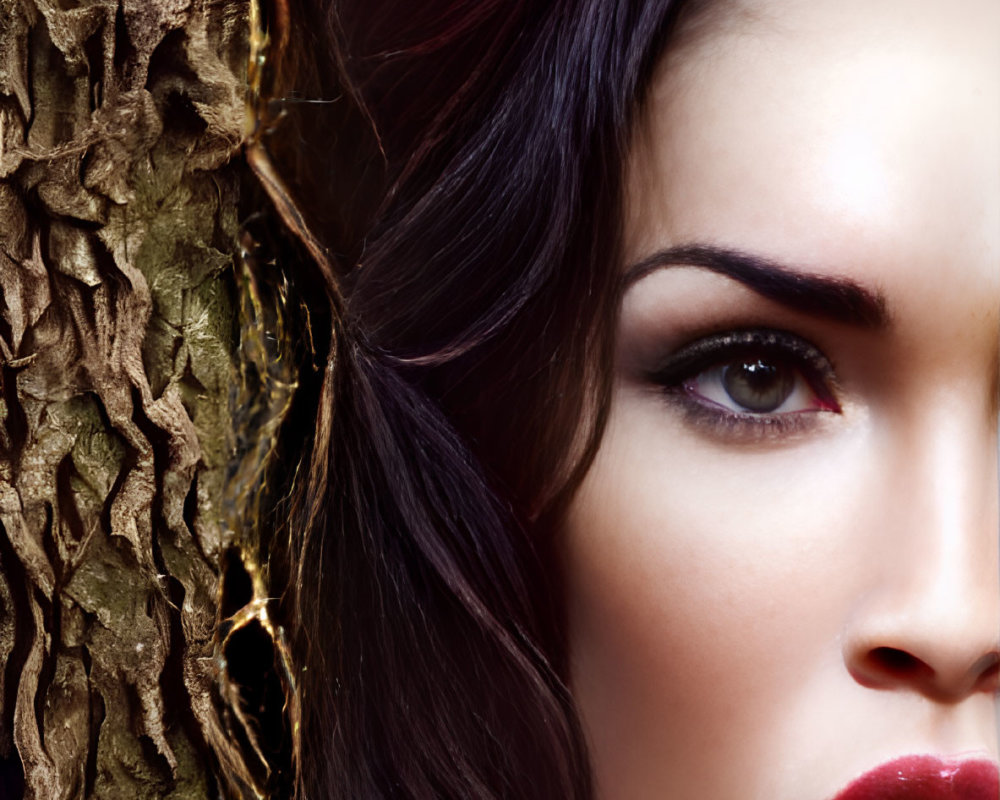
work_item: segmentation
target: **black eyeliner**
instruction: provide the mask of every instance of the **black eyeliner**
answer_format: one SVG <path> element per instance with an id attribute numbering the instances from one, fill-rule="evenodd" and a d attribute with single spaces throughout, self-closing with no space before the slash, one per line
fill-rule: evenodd
<path id="1" fill-rule="evenodd" d="M 698 371 L 726 358 L 733 358 L 765 351 L 789 357 L 799 366 L 807 369 L 823 380 L 835 383 L 835 375 L 829 360 L 814 346 L 794 334 L 774 329 L 749 329 L 737 331 L 729 331 L 704 337 L 682 347 L 664 359 L 655 367 L 647 372 L 647 378 L 661 383 L 680 382 Z"/>

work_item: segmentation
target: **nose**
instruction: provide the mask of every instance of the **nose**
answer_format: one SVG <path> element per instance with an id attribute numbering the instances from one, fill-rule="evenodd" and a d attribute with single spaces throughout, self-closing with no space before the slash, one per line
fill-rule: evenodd
<path id="1" fill-rule="evenodd" d="M 981 427 L 977 437 L 939 429 L 933 446 L 924 447 L 919 455 L 911 450 L 895 465 L 894 478 L 882 487 L 883 504 L 892 511 L 880 520 L 882 541 L 876 551 L 879 562 L 848 623 L 843 642 L 844 661 L 855 680 L 871 688 L 912 690 L 941 703 L 956 703 L 974 693 L 995 693 L 1000 687 L 1000 513 L 995 429 L 985 442 Z"/>
<path id="2" fill-rule="evenodd" d="M 946 703 L 957 702 L 976 692 L 992 693 L 997 691 L 1000 672 L 1000 657 L 994 644 L 982 646 L 972 638 L 961 640 L 958 635 L 961 631 L 961 626 L 954 628 L 951 644 L 941 638 L 917 640 L 911 637 L 895 637 L 888 630 L 884 636 L 877 633 L 869 640 L 859 640 L 853 643 L 848 661 L 852 675 L 860 684 L 874 688 L 910 688 L 935 701 Z"/>

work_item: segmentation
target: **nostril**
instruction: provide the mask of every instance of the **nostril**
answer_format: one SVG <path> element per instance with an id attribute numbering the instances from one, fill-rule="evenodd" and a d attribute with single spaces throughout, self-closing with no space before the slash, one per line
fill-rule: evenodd
<path id="1" fill-rule="evenodd" d="M 979 667 L 980 674 L 977 683 L 977 688 L 984 689 L 988 691 L 996 691 L 1000 683 L 1000 655 L 994 653 L 984 657 Z"/>
<path id="2" fill-rule="evenodd" d="M 864 650 L 860 649 L 855 653 L 856 657 L 849 664 L 851 674 L 861 684 L 870 688 L 899 688 L 908 687 L 919 690 L 928 696 L 939 700 L 951 702 L 965 696 L 969 691 L 993 693 L 1000 689 L 1000 653 L 993 651 L 982 656 L 973 663 L 962 668 L 961 662 L 945 660 L 935 665 L 942 669 L 937 670 L 910 650 L 884 646 Z"/>
<path id="3" fill-rule="evenodd" d="M 890 647 L 878 647 L 871 650 L 867 656 L 868 667 L 873 673 L 896 678 L 912 680 L 922 680 L 932 678 L 934 674 L 934 670 L 922 660 L 903 650 Z"/>

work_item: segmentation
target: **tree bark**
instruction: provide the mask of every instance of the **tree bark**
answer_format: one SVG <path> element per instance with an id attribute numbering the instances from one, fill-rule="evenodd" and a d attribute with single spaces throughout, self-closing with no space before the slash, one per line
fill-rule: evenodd
<path id="1" fill-rule="evenodd" d="M 0 797 L 40 798 L 200 798 L 220 795 L 208 750 L 218 565 L 225 538 L 220 520 L 222 489 L 231 454 L 227 400 L 233 378 L 236 331 L 232 272 L 237 232 L 238 150 L 243 134 L 248 15 L 244 0 L 0 0 L 0 702 Z"/>

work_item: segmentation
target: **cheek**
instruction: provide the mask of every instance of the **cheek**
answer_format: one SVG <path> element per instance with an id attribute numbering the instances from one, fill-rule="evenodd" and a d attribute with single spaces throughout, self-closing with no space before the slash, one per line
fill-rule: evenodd
<path id="1" fill-rule="evenodd" d="M 842 670 L 838 634 L 866 568 L 864 532 L 875 487 L 859 449 L 858 437 L 846 436 L 766 452 L 734 451 L 700 441 L 672 419 L 661 403 L 627 395 L 617 403 L 602 448 L 568 513 L 563 538 L 567 571 L 572 684 L 590 738 L 598 783 L 614 784 L 613 798 L 676 796 L 739 796 L 738 785 L 760 768 L 768 752 L 788 747 L 766 741 L 797 694 Z"/>

